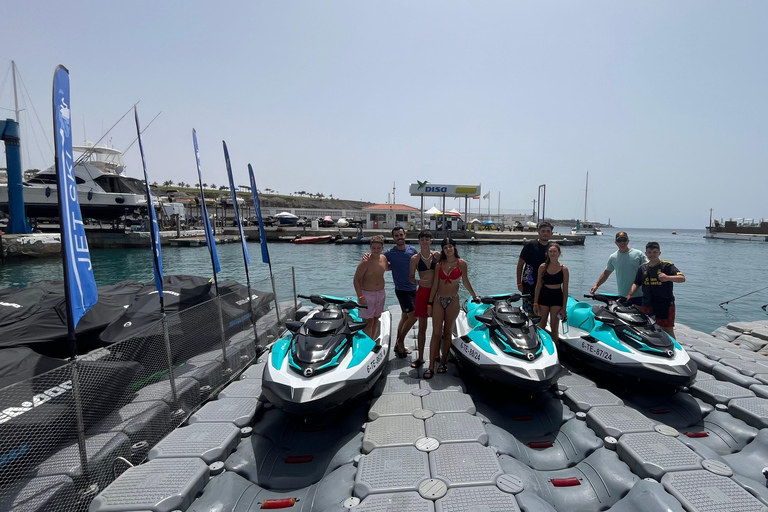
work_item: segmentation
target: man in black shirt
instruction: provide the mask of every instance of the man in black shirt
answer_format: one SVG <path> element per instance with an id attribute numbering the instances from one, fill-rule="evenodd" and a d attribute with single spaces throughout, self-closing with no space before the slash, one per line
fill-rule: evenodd
<path id="1" fill-rule="evenodd" d="M 530 314 L 533 312 L 532 299 L 534 295 L 539 266 L 546 261 L 546 253 L 549 241 L 553 233 L 553 227 L 551 223 L 544 221 L 539 224 L 538 229 L 538 240 L 533 241 L 526 244 L 521 251 L 518 261 L 516 273 L 518 290 L 524 294 L 529 294 L 531 298 L 525 299 L 523 304 L 526 311 Z"/>
<path id="2" fill-rule="evenodd" d="M 680 283 L 685 282 L 686 278 L 673 263 L 660 259 L 661 252 L 658 242 L 649 242 L 646 246 L 646 255 L 649 261 L 639 267 L 633 284 L 627 297 L 628 300 L 641 286 L 643 293 L 643 305 L 639 308 L 643 313 L 655 317 L 656 323 L 670 336 L 674 338 L 675 305 L 673 291 L 673 283 Z"/>

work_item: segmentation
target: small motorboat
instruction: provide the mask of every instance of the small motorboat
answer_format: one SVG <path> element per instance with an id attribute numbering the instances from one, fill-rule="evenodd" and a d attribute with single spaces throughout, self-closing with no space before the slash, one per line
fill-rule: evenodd
<path id="1" fill-rule="evenodd" d="M 334 240 L 335 236 L 333 235 L 326 235 L 322 236 L 306 237 L 301 237 L 293 239 L 293 244 L 309 244 L 328 243 Z"/>

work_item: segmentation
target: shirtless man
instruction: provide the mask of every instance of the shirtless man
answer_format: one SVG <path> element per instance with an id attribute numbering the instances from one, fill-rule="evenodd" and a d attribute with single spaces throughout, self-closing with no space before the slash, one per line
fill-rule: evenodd
<path id="1" fill-rule="evenodd" d="M 371 339 L 376 339 L 379 323 L 379 319 L 385 306 L 384 273 L 390 268 L 387 259 L 382 253 L 383 249 L 383 237 L 376 235 L 370 239 L 370 257 L 361 261 L 358 266 L 354 276 L 354 285 L 359 304 L 368 306 L 360 309 L 360 317 L 365 320 L 367 324 L 364 331 Z"/>

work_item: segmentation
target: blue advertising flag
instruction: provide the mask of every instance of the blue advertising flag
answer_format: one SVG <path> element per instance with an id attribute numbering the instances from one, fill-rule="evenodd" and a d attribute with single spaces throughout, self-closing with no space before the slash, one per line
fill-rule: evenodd
<path id="1" fill-rule="evenodd" d="M 137 133 L 138 142 L 144 173 L 148 215 L 151 227 L 151 246 L 153 254 L 154 276 L 156 287 L 160 297 L 163 297 L 163 272 L 160 237 L 159 229 L 152 197 L 141 136 L 141 130 L 136 106 L 134 106 L 135 121 Z"/>
<path id="2" fill-rule="evenodd" d="M 198 143 L 195 129 L 193 129 L 193 139 L 196 158 L 197 168 L 200 186 L 200 195 L 201 209 L 206 239 L 210 255 L 212 260 L 215 274 L 221 271 L 221 267 L 219 261 L 213 233 L 211 227 L 204 195 L 202 187 L 202 179 Z"/>
<path id="3" fill-rule="evenodd" d="M 246 239 L 244 235 L 241 219 L 239 213 L 239 208 L 237 203 L 236 188 L 234 184 L 233 175 L 227 146 L 225 141 L 223 141 L 223 148 L 228 176 L 230 185 L 231 197 L 236 221 L 239 231 L 241 239 L 244 257 L 247 266 L 250 262 L 250 257 L 248 252 Z"/>
<path id="4" fill-rule="evenodd" d="M 97 288 L 93 273 L 78 197 L 78 190 L 75 175 L 72 147 L 69 74 L 67 69 L 61 65 L 55 70 L 53 89 L 53 116 L 55 147 L 55 162 L 61 226 L 62 259 L 64 266 L 64 275 L 69 313 L 73 329 L 86 313 L 98 300 Z"/>
<path id="5" fill-rule="evenodd" d="M 261 248 L 262 254 L 262 259 L 264 263 L 270 263 L 269 255 L 264 227 L 257 190 L 255 182 L 253 170 L 251 164 L 248 164 L 249 175 L 253 199 L 259 227 Z"/>

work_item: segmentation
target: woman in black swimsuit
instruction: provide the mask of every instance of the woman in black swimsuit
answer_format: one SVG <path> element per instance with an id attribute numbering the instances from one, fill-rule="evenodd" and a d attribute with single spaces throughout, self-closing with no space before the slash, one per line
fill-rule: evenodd
<path id="1" fill-rule="evenodd" d="M 453 240 L 448 237 L 441 241 L 442 250 L 436 272 L 434 273 L 428 308 L 433 320 L 433 332 L 431 340 L 429 368 L 424 372 L 424 379 L 432 378 L 436 361 L 441 359 L 436 373 L 445 373 L 448 354 L 452 340 L 455 321 L 460 310 L 458 290 L 460 280 L 473 298 L 477 298 L 468 278 L 466 261 L 460 259 Z"/>
<path id="2" fill-rule="evenodd" d="M 555 343 L 559 342 L 558 331 L 560 319 L 559 314 L 563 321 L 567 320 L 566 308 L 568 296 L 569 272 L 567 267 L 558 261 L 561 254 L 561 247 L 556 243 L 550 243 L 547 249 L 547 259 L 539 268 L 534 300 L 534 314 L 542 316 L 539 325 L 542 329 L 546 328 L 548 319 L 552 338 Z"/>
<path id="3" fill-rule="evenodd" d="M 411 364 L 411 368 L 420 368 L 425 362 L 424 350 L 429 317 L 427 305 L 429 298 L 434 275 L 440 256 L 439 252 L 431 250 L 432 236 L 430 231 L 421 231 L 418 236 L 420 248 L 419 253 L 411 257 L 410 264 L 410 279 L 411 283 L 420 285 L 416 293 L 414 314 L 418 320 L 418 333 L 417 338 L 419 358 Z M 418 270 L 418 280 L 415 278 Z"/>

